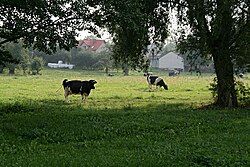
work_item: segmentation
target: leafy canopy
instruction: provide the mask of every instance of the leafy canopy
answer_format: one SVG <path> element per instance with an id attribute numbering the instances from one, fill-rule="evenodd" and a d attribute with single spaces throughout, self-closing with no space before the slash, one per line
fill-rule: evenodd
<path id="1" fill-rule="evenodd" d="M 168 35 L 167 22 L 168 24 L 168 9 L 162 6 L 167 4 L 158 0 L 154 1 L 148 0 L 100 0 L 102 1 L 87 0 L 88 5 L 95 9 L 92 15 L 92 20 L 98 27 L 106 28 L 113 37 L 114 46 L 113 51 L 113 56 L 112 56 L 116 63 L 125 64 L 130 66 L 134 68 L 144 68 L 146 62 L 144 56 L 148 45 L 153 42 L 160 45 L 165 40 Z"/>
<path id="2" fill-rule="evenodd" d="M 225 49 L 228 50 L 228 57 L 230 57 L 231 61 L 234 62 L 235 67 L 242 67 L 246 66 L 250 64 L 250 57 L 249 59 L 250 51 L 249 52 L 250 44 L 249 45 L 250 38 L 250 14 L 249 9 L 250 3 L 246 0 L 223 0 L 219 1 L 211 0 L 189 0 L 185 1 L 181 0 L 177 0 L 176 2 L 178 13 L 179 22 L 183 25 L 189 28 L 190 33 L 187 36 L 185 30 L 182 31 L 182 35 L 180 38 L 179 48 L 182 52 L 186 52 L 192 50 L 198 52 L 206 57 L 210 54 L 214 54 L 217 50 L 221 50 Z"/>
<path id="3" fill-rule="evenodd" d="M 76 45 L 76 41 L 75 36 L 77 36 L 77 30 L 81 30 L 86 26 L 88 26 L 84 24 L 87 17 L 81 13 L 89 13 L 84 1 L 66 0 L 1 0 L 0 13 L 0 45 L 1 45 L 7 42 L 17 41 L 19 39 L 23 39 L 24 43 L 28 46 L 32 45 L 36 49 L 47 52 L 55 51 L 57 46 L 68 50 Z"/>

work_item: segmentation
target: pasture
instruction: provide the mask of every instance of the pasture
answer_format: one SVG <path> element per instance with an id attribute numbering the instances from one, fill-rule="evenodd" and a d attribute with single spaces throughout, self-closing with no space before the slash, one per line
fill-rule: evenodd
<path id="1" fill-rule="evenodd" d="M 168 91 L 161 89 L 149 91 L 145 77 L 140 73 L 134 73 L 130 76 L 116 75 L 108 78 L 103 72 L 72 71 L 66 70 L 53 70 L 45 69 L 40 76 L 24 76 L 18 75 L 12 76 L 4 75 L 0 76 L 0 166 L 182 166 L 249 166 L 249 144 L 250 138 L 249 109 L 230 109 L 226 110 L 212 109 L 199 109 L 213 101 L 208 87 L 214 76 L 209 75 L 200 77 L 187 75 L 175 77 L 162 76 L 169 87 Z M 81 103 L 79 95 L 69 97 L 69 104 L 64 102 L 62 83 L 63 79 L 78 79 L 85 80 L 94 79 L 98 82 L 95 89 L 91 93 L 86 103 Z M 249 78 L 244 81 L 250 84 Z"/>

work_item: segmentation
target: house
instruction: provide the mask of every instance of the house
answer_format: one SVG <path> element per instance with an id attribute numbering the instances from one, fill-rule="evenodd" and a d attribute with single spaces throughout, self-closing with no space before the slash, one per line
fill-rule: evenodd
<path id="1" fill-rule="evenodd" d="M 80 40 L 78 46 L 78 47 L 91 51 L 99 53 L 100 52 L 105 50 L 106 49 L 105 46 L 106 42 L 104 41 L 106 40 L 94 39 L 86 38 L 88 39 Z"/>
<path id="2" fill-rule="evenodd" d="M 178 54 L 173 52 L 169 52 L 169 53 L 165 55 L 160 58 L 159 59 L 159 68 L 161 69 L 172 70 L 176 69 L 174 70 L 183 71 L 184 69 L 184 61 L 182 57 Z"/>
<path id="3" fill-rule="evenodd" d="M 72 64 L 64 64 L 63 61 L 58 61 L 58 63 L 48 63 L 48 67 L 53 68 L 66 68 L 73 69 L 74 65 Z"/>

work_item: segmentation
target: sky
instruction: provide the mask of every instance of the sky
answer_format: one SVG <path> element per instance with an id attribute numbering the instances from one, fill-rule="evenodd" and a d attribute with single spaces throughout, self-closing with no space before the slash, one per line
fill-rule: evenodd
<path id="1" fill-rule="evenodd" d="M 177 35 L 176 37 L 177 27 L 178 29 L 177 19 L 175 15 L 177 13 L 173 13 L 170 17 L 171 22 L 170 25 L 169 29 L 170 33 L 170 37 L 166 40 L 169 41 L 171 41 L 176 42 L 176 41 L 178 37 Z M 94 34 L 88 31 L 79 31 L 79 36 L 75 38 L 78 40 L 81 40 L 86 38 L 90 36 L 95 36 Z M 111 36 L 107 31 L 103 30 L 102 29 L 100 36 L 101 34 L 101 39 L 108 41 L 111 40 Z"/>

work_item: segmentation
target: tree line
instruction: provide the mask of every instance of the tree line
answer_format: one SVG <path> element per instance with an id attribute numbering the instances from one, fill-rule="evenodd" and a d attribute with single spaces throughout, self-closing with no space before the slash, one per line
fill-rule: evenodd
<path id="1" fill-rule="evenodd" d="M 104 70 L 108 72 L 108 70 L 115 67 L 111 58 L 111 53 L 107 50 L 97 53 L 92 52 L 85 49 L 79 48 L 76 47 L 72 48 L 68 51 L 64 49 L 57 48 L 55 52 L 49 54 L 43 51 L 33 50 L 33 48 L 24 48 L 23 43 L 20 39 L 17 43 L 10 42 L 5 44 L 6 49 L 16 61 L 12 62 L 5 62 L 0 65 L 0 74 L 4 72 L 4 69 L 7 69 L 9 74 L 15 74 L 16 69 L 20 70 L 25 74 L 33 74 L 31 75 L 41 74 L 41 70 L 49 63 L 57 63 L 58 61 L 62 61 L 68 64 L 75 64 L 74 68 L 80 69 L 91 70 Z"/>
<path id="2" fill-rule="evenodd" d="M 31 74 L 33 75 L 40 74 L 41 71 L 44 65 L 44 60 L 40 57 L 33 55 L 33 52 L 27 48 L 23 48 L 22 42 L 17 43 L 13 43 L 9 42 L 10 43 L 6 43 L 5 46 L 6 49 L 11 55 L 14 60 L 15 61 L 10 61 L 4 62 L 1 64 L 0 65 L 0 74 L 3 73 L 4 69 L 7 68 L 9 74 L 15 74 L 15 70 L 17 69 L 21 69 L 23 72 L 23 74 Z"/>

